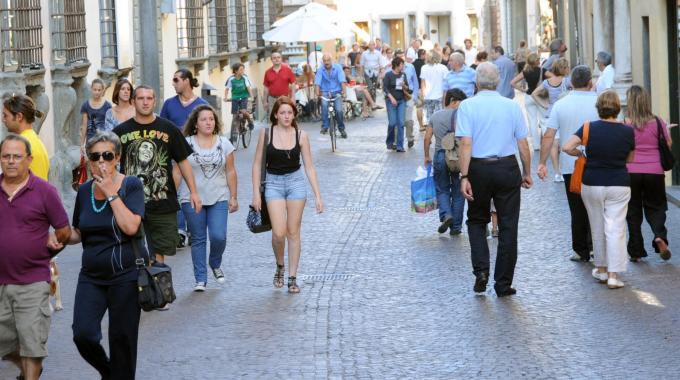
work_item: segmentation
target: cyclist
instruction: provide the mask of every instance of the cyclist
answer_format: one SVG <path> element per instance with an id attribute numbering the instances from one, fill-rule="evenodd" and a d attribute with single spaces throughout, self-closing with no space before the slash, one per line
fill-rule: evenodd
<path id="1" fill-rule="evenodd" d="M 379 79 L 382 70 L 381 66 L 382 56 L 380 51 L 376 50 L 376 46 L 375 42 L 371 41 L 368 46 L 368 50 L 363 52 L 359 61 L 360 66 L 363 70 L 365 81 L 373 91 L 378 87 Z M 372 96 L 376 93 L 372 92 Z"/>
<path id="2" fill-rule="evenodd" d="M 321 99 L 323 97 L 327 99 L 334 99 L 335 114 L 338 128 L 342 138 L 347 138 L 343 117 L 343 99 L 345 98 L 346 90 L 345 76 L 341 65 L 332 63 L 331 55 L 325 53 L 322 58 L 323 66 L 316 72 L 315 81 L 317 88 L 317 97 L 320 98 L 322 107 L 322 125 L 321 134 L 328 133 L 330 122 L 328 108 L 328 101 Z M 336 97 L 340 93 L 342 97 Z"/>
<path id="3" fill-rule="evenodd" d="M 233 64 L 231 67 L 234 74 L 228 78 L 225 84 L 226 88 L 225 89 L 224 100 L 228 101 L 230 88 L 232 92 L 232 108 L 231 112 L 233 116 L 233 120 L 236 120 L 236 114 L 241 113 L 243 117 L 245 117 L 248 122 L 248 127 L 252 130 L 254 126 L 252 118 L 247 109 L 248 104 L 248 100 L 252 95 L 252 85 L 248 77 L 244 73 L 245 68 L 242 63 L 238 62 Z"/>

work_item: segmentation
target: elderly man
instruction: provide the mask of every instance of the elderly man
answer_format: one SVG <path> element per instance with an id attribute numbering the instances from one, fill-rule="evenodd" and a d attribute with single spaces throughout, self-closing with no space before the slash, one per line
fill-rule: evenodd
<path id="1" fill-rule="evenodd" d="M 532 186 L 530 153 L 527 138 L 528 131 L 519 104 L 503 97 L 496 91 L 500 78 L 499 70 L 494 64 L 485 62 L 477 66 L 477 84 L 479 92 L 475 97 L 462 101 L 457 114 L 457 126 L 456 135 L 461 138 L 460 154 L 461 190 L 468 201 L 467 227 L 471 248 L 473 272 L 476 277 L 474 292 L 485 293 L 489 275 L 489 250 L 486 238 L 486 227 L 490 220 L 490 202 L 493 200 L 497 213 L 499 228 L 499 239 L 494 276 L 496 294 L 500 297 L 516 294 L 516 290 L 512 286 L 517 254 L 517 235 L 520 207 L 520 185 L 526 189 Z M 515 158 L 518 147 L 524 171 L 521 171 Z"/>
<path id="2" fill-rule="evenodd" d="M 516 64 L 505 55 L 504 50 L 501 46 L 496 46 L 493 53 L 494 63 L 498 67 L 500 75 L 498 86 L 496 90 L 503 96 L 510 99 L 514 99 L 514 88 L 511 86 L 511 82 L 516 73 Z"/>
<path id="3" fill-rule="evenodd" d="M 560 141 L 566 141 L 587 121 L 592 121 L 600 119 L 596 107 L 597 95 L 591 91 L 591 71 L 586 65 L 578 65 L 571 71 L 571 80 L 574 90 L 556 102 L 553 106 L 548 121 L 547 129 L 542 139 L 540 157 L 537 174 L 543 181 L 547 175 L 546 162 L 556 135 L 558 132 Z M 560 169 L 564 178 L 565 190 L 571 216 L 571 225 L 572 247 L 574 253 L 570 259 L 574 261 L 589 262 L 592 245 L 588 216 L 580 195 L 569 191 L 569 186 L 576 158 L 561 151 L 560 164 Z"/>
<path id="4" fill-rule="evenodd" d="M 282 64 L 282 56 L 280 52 L 274 51 L 271 55 L 272 67 L 271 67 L 265 71 L 263 83 L 264 87 L 263 106 L 270 113 L 274 103 L 280 96 L 288 96 L 292 99 L 294 99 L 295 84 L 296 78 L 289 66 Z"/>
<path id="5" fill-rule="evenodd" d="M 451 67 L 451 71 L 447 75 L 443 83 L 443 89 L 444 93 L 451 89 L 457 88 L 464 92 L 468 98 L 473 96 L 475 92 L 476 78 L 476 71 L 466 66 L 465 62 L 465 58 L 460 52 L 454 52 L 449 59 L 449 63 Z M 442 98 L 442 104 L 444 101 L 443 96 Z"/>
<path id="6" fill-rule="evenodd" d="M 342 138 L 347 138 L 343 117 L 343 102 L 346 92 L 346 79 L 341 65 L 333 63 L 330 54 L 323 54 L 323 66 L 316 72 L 315 81 L 317 92 L 317 97 L 329 99 L 333 98 L 337 124 Z M 328 100 L 320 99 L 322 107 L 322 125 L 321 134 L 327 134 L 330 124 L 328 108 Z"/>
<path id="7" fill-rule="evenodd" d="M 413 39 L 411 45 L 407 50 L 405 58 L 407 63 L 413 63 L 418 57 L 418 50 L 420 49 L 421 41 L 417 39 Z"/>
<path id="8" fill-rule="evenodd" d="M 605 91 L 609 89 L 613 86 L 615 75 L 615 70 L 611 63 L 612 59 L 611 55 L 604 51 L 602 51 L 597 54 L 596 63 L 601 73 L 598 79 L 596 84 L 595 89 L 598 95 Z"/>
<path id="9" fill-rule="evenodd" d="M 380 51 L 376 49 L 376 44 L 372 40 L 368 45 L 368 50 L 363 52 L 359 61 L 366 83 L 375 89 L 378 85 L 379 79 L 382 75 L 382 55 Z"/>
<path id="10" fill-rule="evenodd" d="M 28 139 L 10 132 L 0 144 L 0 164 L 3 173 L 0 177 L 0 216 L 3 221 L 0 225 L 0 306 L 0 357 L 13 362 L 21 371 L 20 379 L 38 379 L 42 370 L 42 361 L 47 355 L 47 341 L 49 332 L 51 311 L 49 302 L 50 276 L 49 261 L 56 253 L 47 248 L 49 229 L 54 227 L 56 239 L 64 245 L 70 237 L 69 220 L 57 190 L 46 181 L 39 178 L 29 170 L 32 160 L 31 147 Z"/>

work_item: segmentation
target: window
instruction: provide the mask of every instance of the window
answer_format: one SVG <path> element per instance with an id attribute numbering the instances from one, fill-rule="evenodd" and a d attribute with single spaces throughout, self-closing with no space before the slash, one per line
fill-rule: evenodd
<path id="1" fill-rule="evenodd" d="M 117 44 L 116 29 L 115 6 L 115 0 L 99 0 L 100 10 L 100 22 L 101 44 L 102 66 L 107 67 L 117 67 Z"/>
<path id="2" fill-rule="evenodd" d="M 228 8 L 230 36 L 230 50 L 237 50 L 243 48 L 248 48 L 247 17 L 246 0 L 228 0 L 229 7 Z"/>
<path id="3" fill-rule="evenodd" d="M 42 67 L 42 45 L 41 32 L 42 28 L 40 14 L 41 9 L 40 0 L 25 0 L 20 2 L 9 0 L 0 0 L 0 33 L 2 53 L 2 71 L 26 68 L 33 69 Z"/>
<path id="4" fill-rule="evenodd" d="M 202 57 L 205 55 L 204 50 L 203 18 L 203 6 L 201 0 L 177 0 L 177 23 L 178 45 L 178 57 L 183 58 L 191 58 Z"/>
<path id="5" fill-rule="evenodd" d="M 265 7 L 264 0 L 249 0 L 248 9 L 249 27 L 249 41 L 256 41 L 258 47 L 264 47 L 264 40 L 262 39 L 262 35 L 265 31 L 266 23 L 268 23 L 269 15 Z"/>
<path id="6" fill-rule="evenodd" d="M 227 10 L 228 6 L 227 4 L 228 0 L 215 0 L 210 3 L 209 14 L 209 54 L 216 54 L 230 51 L 229 50 L 228 17 Z"/>
<path id="7" fill-rule="evenodd" d="M 269 21 L 268 28 L 276 22 L 277 10 L 276 0 L 268 0 Z"/>
<path id="8" fill-rule="evenodd" d="M 53 58 L 56 63 L 60 63 L 69 64 L 80 61 L 87 61 L 86 31 L 85 20 L 84 0 L 52 0 L 52 13 L 51 17 L 52 27 L 52 34 Z"/>

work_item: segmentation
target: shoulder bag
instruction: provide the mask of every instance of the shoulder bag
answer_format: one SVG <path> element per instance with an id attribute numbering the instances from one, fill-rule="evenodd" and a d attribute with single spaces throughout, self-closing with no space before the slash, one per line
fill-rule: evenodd
<path id="1" fill-rule="evenodd" d="M 451 172 L 460 172 L 458 150 L 459 142 L 455 135 L 455 119 L 457 112 L 454 110 L 452 113 L 449 132 L 443 137 L 441 142 L 441 146 L 445 151 L 445 161 L 448 167 Z"/>
<path id="2" fill-rule="evenodd" d="M 672 152 L 667 143 L 663 129 L 660 121 L 658 117 L 655 117 L 657 125 L 658 137 L 658 144 L 660 155 L 660 159 L 661 165 L 664 171 L 667 171 L 673 169 L 675 162 L 675 158 Z"/>
<path id="3" fill-rule="evenodd" d="M 77 192 L 80 185 L 86 182 L 88 177 L 87 172 L 85 156 L 81 154 L 79 165 L 72 170 L 72 188 Z"/>
<path id="4" fill-rule="evenodd" d="M 153 264 L 147 267 L 147 261 L 141 256 L 139 244 L 141 244 L 144 235 L 143 231 L 143 227 L 140 223 L 140 229 L 136 235 L 130 240 L 135 257 L 135 262 L 138 273 L 137 287 L 138 291 L 138 302 L 142 310 L 147 311 L 151 311 L 165 307 L 168 303 L 172 303 L 176 298 L 172 281 L 171 268 L 164 264 Z M 125 188 L 128 176 L 126 176 L 119 192 L 121 198 L 125 197 Z"/>
<path id="5" fill-rule="evenodd" d="M 250 209 L 246 221 L 246 223 L 250 231 L 254 233 L 258 233 L 270 231 L 272 228 L 267 208 L 265 196 L 267 147 L 269 143 L 269 128 L 265 128 L 265 134 L 264 145 L 262 151 L 261 176 L 260 186 L 261 208 L 259 212 L 254 209 L 252 205 L 249 206 Z"/>
<path id="6" fill-rule="evenodd" d="M 583 176 L 587 159 L 586 159 L 585 155 L 581 155 L 576 161 L 574 165 L 574 170 L 571 177 L 569 189 L 570 192 L 580 194 L 581 190 Z M 582 145 L 586 148 L 588 144 L 589 136 L 589 122 L 586 122 L 583 127 L 583 132 Z"/>

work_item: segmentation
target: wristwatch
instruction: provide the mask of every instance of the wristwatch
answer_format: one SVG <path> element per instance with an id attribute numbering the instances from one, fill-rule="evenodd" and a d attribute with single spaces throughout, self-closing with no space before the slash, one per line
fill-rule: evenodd
<path id="1" fill-rule="evenodd" d="M 462 175 L 461 173 L 460 178 L 461 180 L 464 179 L 468 178 L 468 174 Z"/>
<path id="2" fill-rule="evenodd" d="M 119 195 L 115 194 L 110 196 L 109 196 L 105 199 L 110 203 L 115 200 L 119 198 Z"/>

